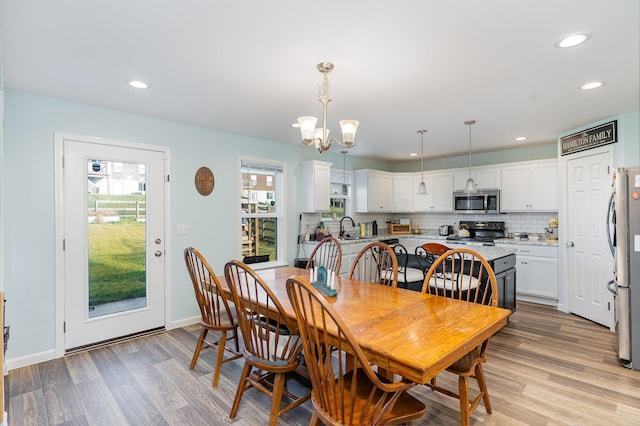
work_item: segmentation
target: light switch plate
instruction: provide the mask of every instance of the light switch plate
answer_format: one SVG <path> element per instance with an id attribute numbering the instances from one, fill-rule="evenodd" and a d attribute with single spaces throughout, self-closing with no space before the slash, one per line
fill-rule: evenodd
<path id="1" fill-rule="evenodd" d="M 189 232 L 189 228 L 188 224 L 178 224 L 177 227 L 177 235 L 187 235 Z"/>
<path id="2" fill-rule="evenodd" d="M 636 252 L 640 252 L 640 235 L 635 235 L 634 238 L 634 251 Z"/>

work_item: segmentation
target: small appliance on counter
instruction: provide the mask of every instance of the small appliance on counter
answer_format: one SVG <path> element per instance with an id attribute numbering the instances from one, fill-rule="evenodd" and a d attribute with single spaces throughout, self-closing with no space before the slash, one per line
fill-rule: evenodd
<path id="1" fill-rule="evenodd" d="M 388 229 L 389 234 L 409 234 L 413 231 L 409 219 L 401 219 L 399 220 L 395 220 L 387 221 Z"/>
<path id="2" fill-rule="evenodd" d="M 446 236 L 451 235 L 454 233 L 453 230 L 453 226 L 449 225 L 441 225 L 439 228 L 439 235 L 442 236 Z"/>

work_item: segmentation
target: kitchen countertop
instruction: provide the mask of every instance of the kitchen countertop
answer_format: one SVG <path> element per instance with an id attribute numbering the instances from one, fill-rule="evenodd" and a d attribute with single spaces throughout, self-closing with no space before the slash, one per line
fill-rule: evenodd
<path id="1" fill-rule="evenodd" d="M 551 242 L 544 239 L 535 240 L 531 239 L 527 239 L 523 240 L 519 239 L 501 238 L 503 239 L 499 239 L 493 240 L 497 247 L 499 244 L 500 246 L 519 245 L 539 246 L 558 247 L 558 241 Z"/>
<path id="2" fill-rule="evenodd" d="M 353 240 L 349 239 L 340 240 L 341 245 L 346 245 L 364 243 L 369 243 L 373 241 L 378 241 L 391 238 L 405 239 L 408 238 L 420 241 L 431 240 L 446 240 L 446 236 L 441 236 L 437 234 L 426 233 L 422 234 L 382 234 L 375 236 L 356 239 Z M 467 246 L 477 252 L 489 261 L 513 254 L 515 253 L 515 250 L 507 244 L 499 246 Z M 315 247 L 316 241 L 305 241 L 304 244 L 313 244 Z M 452 246 L 452 248 L 464 247 L 461 245 Z"/>

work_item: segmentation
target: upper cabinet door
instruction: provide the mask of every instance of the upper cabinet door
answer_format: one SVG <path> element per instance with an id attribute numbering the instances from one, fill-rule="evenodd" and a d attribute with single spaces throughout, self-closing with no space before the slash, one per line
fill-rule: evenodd
<path id="1" fill-rule="evenodd" d="M 393 173 L 393 212 L 414 212 L 414 195 L 417 190 L 414 186 L 415 174 L 413 173 Z"/>
<path id="2" fill-rule="evenodd" d="M 453 209 L 453 174 L 450 172 L 444 172 L 440 173 L 435 173 L 431 176 L 433 181 L 432 190 L 432 203 L 430 211 L 435 212 L 451 212 Z"/>
<path id="3" fill-rule="evenodd" d="M 454 190 L 462 190 L 466 189 L 466 183 L 469 177 L 473 178 L 477 189 L 496 189 L 501 187 L 501 168 L 496 166 L 484 166 L 480 167 L 472 167 L 470 172 L 468 168 L 454 170 Z"/>
<path id="4" fill-rule="evenodd" d="M 393 205 L 393 173 L 371 170 L 356 170 L 354 174 L 354 194 L 355 198 L 354 207 L 356 212 L 391 212 Z"/>
<path id="5" fill-rule="evenodd" d="M 529 165 L 519 165 L 517 166 L 508 166 L 502 168 L 501 206 L 501 211 L 527 211 L 529 204 Z"/>
<path id="6" fill-rule="evenodd" d="M 531 165 L 530 170 L 530 202 L 531 210 L 542 211 L 558 211 L 558 179 L 557 175 L 558 171 L 557 161 Z"/>
<path id="7" fill-rule="evenodd" d="M 475 170 L 475 181 L 477 189 L 492 189 L 501 188 L 501 171 L 500 167 L 492 166 L 486 167 L 477 167 Z"/>
<path id="8" fill-rule="evenodd" d="M 558 207 L 557 178 L 557 161 L 551 161 L 529 162 L 518 165 L 506 166 L 502 168 L 501 210 L 505 212 L 512 211 L 557 211 Z"/>
<path id="9" fill-rule="evenodd" d="M 330 211 L 330 189 L 331 163 L 313 160 L 301 163 L 301 183 L 302 181 L 301 196 L 302 203 L 301 212 L 307 212 Z"/>
<path id="10" fill-rule="evenodd" d="M 453 204 L 452 200 L 453 186 L 453 172 L 428 172 L 423 175 L 427 190 L 427 194 L 417 194 L 418 186 L 422 178 L 419 172 L 414 179 L 414 190 L 415 212 L 451 212 Z"/>

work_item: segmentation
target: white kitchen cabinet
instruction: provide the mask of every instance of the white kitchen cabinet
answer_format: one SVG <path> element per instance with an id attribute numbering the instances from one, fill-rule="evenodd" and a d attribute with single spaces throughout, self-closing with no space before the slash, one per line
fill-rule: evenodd
<path id="1" fill-rule="evenodd" d="M 415 173 L 393 173 L 393 212 L 414 212 L 414 200 L 417 187 L 414 190 Z"/>
<path id="2" fill-rule="evenodd" d="M 516 257 L 516 292 L 518 300 L 523 300 L 538 303 L 552 305 L 556 305 L 558 298 L 558 270 L 557 247 L 543 246 L 515 245 Z"/>
<path id="3" fill-rule="evenodd" d="M 481 167 L 472 167 L 470 173 L 468 168 L 458 169 L 453 172 L 454 182 L 454 190 L 462 190 L 466 189 L 466 183 L 470 175 L 473 178 L 477 189 L 495 189 L 501 187 L 501 171 L 499 167 L 495 166 L 483 166 Z"/>
<path id="4" fill-rule="evenodd" d="M 393 174 L 388 172 L 365 169 L 363 170 L 356 170 L 354 173 L 354 208 L 356 212 L 391 212 L 393 205 Z"/>
<path id="5" fill-rule="evenodd" d="M 453 209 L 452 195 L 453 191 L 453 172 L 426 172 L 424 177 L 428 194 L 422 195 L 417 194 L 417 188 L 422 178 L 420 173 L 416 174 L 414 181 L 414 203 L 416 212 L 451 212 Z"/>
<path id="6" fill-rule="evenodd" d="M 485 167 L 479 167 L 475 168 L 475 181 L 477 189 L 495 189 L 501 187 L 501 171 L 500 167 L 494 166 L 489 166 Z"/>
<path id="7" fill-rule="evenodd" d="M 515 211 L 558 211 L 557 174 L 557 161 L 525 162 L 521 164 L 505 166 L 502 170 L 501 212 Z"/>
<path id="8" fill-rule="evenodd" d="M 330 180 L 332 163 L 314 160 L 301 163 L 302 203 L 302 212 L 307 212 L 330 211 Z"/>
<path id="9" fill-rule="evenodd" d="M 344 244 L 341 246 L 342 250 L 342 259 L 340 271 L 339 275 L 344 276 L 348 276 L 355 259 L 362 249 L 367 246 L 369 242 L 359 243 Z"/>

